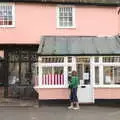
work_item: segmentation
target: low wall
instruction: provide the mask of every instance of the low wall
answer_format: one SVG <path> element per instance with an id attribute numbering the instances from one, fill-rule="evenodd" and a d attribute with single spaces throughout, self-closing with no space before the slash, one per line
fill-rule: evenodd
<path id="1" fill-rule="evenodd" d="M 43 100 L 52 99 L 69 99 L 69 90 L 66 88 L 37 88 L 36 91 L 38 92 L 39 96 L 39 100 Z"/>
<path id="2" fill-rule="evenodd" d="M 47 100 L 52 99 L 50 100 L 57 99 L 69 99 L 69 95 L 70 93 L 69 89 L 65 88 L 36 88 L 36 90 L 39 95 L 39 100 Z M 94 98 L 97 99 L 120 99 L 120 88 L 95 88 L 94 91 Z"/>
<path id="3" fill-rule="evenodd" d="M 94 93 L 95 100 L 96 99 L 120 99 L 120 88 L 95 88 Z"/>

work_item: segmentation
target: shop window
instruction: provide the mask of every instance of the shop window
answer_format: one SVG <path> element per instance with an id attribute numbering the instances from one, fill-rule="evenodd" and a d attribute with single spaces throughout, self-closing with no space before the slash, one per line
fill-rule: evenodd
<path id="1" fill-rule="evenodd" d="M 43 67 L 42 70 L 42 85 L 64 85 L 64 72 L 63 74 L 64 70 L 64 67 Z"/>
<path id="2" fill-rule="evenodd" d="M 104 69 L 104 84 L 120 84 L 120 67 L 112 66 L 105 66 Z"/>

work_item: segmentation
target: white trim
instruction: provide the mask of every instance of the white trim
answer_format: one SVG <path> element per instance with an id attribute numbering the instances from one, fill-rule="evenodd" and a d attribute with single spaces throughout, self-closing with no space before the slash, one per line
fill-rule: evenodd
<path id="1" fill-rule="evenodd" d="M 64 57 L 64 64 L 65 62 L 64 69 L 64 87 L 67 87 L 68 89 L 68 67 L 67 63 L 68 61 L 68 57 Z"/>
<path id="2" fill-rule="evenodd" d="M 76 61 L 76 57 L 74 55 L 72 58 L 72 70 L 75 70 L 76 72 L 76 64 L 77 66 Z"/>
<path id="3" fill-rule="evenodd" d="M 16 8 L 15 7 L 15 3 L 4 2 L 3 4 L 3 2 L 1 3 L 0 4 L 10 5 L 8 4 L 12 5 L 12 25 L 0 25 L 0 28 L 11 28 L 15 27 L 16 19 L 16 15 L 15 17 L 16 13 L 15 15 Z"/>
<path id="4" fill-rule="evenodd" d="M 64 62 L 62 63 L 42 63 L 41 60 L 42 62 L 42 57 L 40 57 L 37 59 L 41 62 L 39 62 L 39 68 L 40 66 L 39 71 L 39 88 L 68 88 L 68 79 L 67 81 L 68 77 L 68 73 L 67 71 L 68 67 L 67 62 L 68 61 L 67 57 L 64 57 Z M 45 84 L 47 85 L 42 85 L 42 68 L 44 67 L 63 67 L 64 71 L 64 84 L 58 85 L 49 85 Z"/>
<path id="5" fill-rule="evenodd" d="M 114 85 L 110 84 L 112 85 L 95 85 L 94 88 L 120 88 L 120 85 Z"/>
<path id="6" fill-rule="evenodd" d="M 94 63 L 94 57 L 91 57 L 90 60 L 90 64 L 89 62 L 90 66 L 90 83 L 92 91 L 92 101 L 94 104 L 95 100 L 94 89 L 93 85 L 94 87 L 95 79 L 95 71 L 93 63 Z"/>
<path id="7" fill-rule="evenodd" d="M 75 6 L 69 5 L 58 5 L 56 8 L 56 26 L 57 24 L 56 28 L 63 29 L 75 29 L 76 28 L 75 19 L 76 15 L 75 14 L 76 10 L 75 12 Z M 61 7 L 72 7 L 72 17 L 73 23 L 72 21 L 72 26 L 65 26 L 67 27 L 63 26 L 60 26 L 59 23 L 59 8 Z"/>

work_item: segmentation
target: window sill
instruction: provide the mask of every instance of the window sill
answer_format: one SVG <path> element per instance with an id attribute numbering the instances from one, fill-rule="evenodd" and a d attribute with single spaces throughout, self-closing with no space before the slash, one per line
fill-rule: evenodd
<path id="1" fill-rule="evenodd" d="M 15 28 L 15 25 L 13 25 L 7 26 L 3 25 L 1 26 L 0 27 L 1 28 Z"/>
<path id="2" fill-rule="evenodd" d="M 95 85 L 94 88 L 120 88 L 120 85 Z"/>
<path id="3" fill-rule="evenodd" d="M 76 26 L 68 27 L 62 27 L 58 26 L 57 29 L 76 29 Z"/>

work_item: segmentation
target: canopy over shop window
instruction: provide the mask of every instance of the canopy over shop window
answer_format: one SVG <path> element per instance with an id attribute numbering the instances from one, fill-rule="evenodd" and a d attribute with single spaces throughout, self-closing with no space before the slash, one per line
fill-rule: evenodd
<path id="1" fill-rule="evenodd" d="M 40 55 L 115 55 L 120 54 L 120 37 L 118 36 L 108 37 L 104 37 L 86 36 L 43 36 L 41 39 L 38 51 L 39 56 Z"/>

